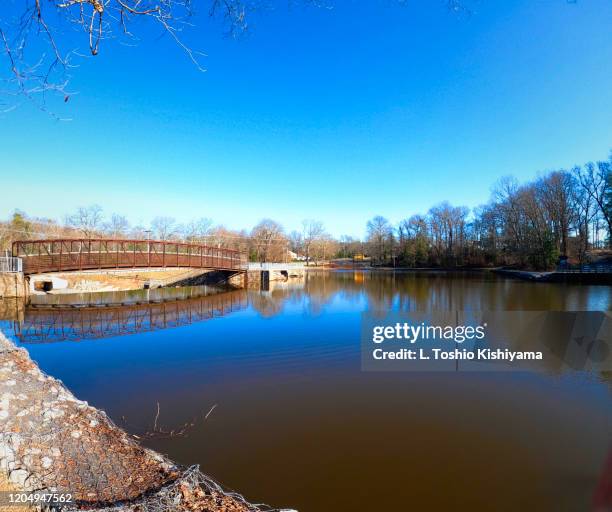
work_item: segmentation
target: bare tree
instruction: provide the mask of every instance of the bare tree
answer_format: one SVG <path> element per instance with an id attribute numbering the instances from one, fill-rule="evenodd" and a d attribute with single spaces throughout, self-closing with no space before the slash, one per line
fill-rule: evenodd
<path id="1" fill-rule="evenodd" d="M 193 220 L 186 225 L 181 227 L 179 230 L 184 240 L 191 243 L 197 242 L 201 243 L 205 241 L 207 237 L 212 233 L 213 220 L 205 217 Z"/>
<path id="2" fill-rule="evenodd" d="M 75 213 L 67 217 L 66 221 L 67 225 L 76 229 L 81 232 L 84 237 L 90 238 L 101 231 L 102 227 L 103 215 L 101 206 L 95 204 L 87 207 L 79 207 Z"/>
<path id="3" fill-rule="evenodd" d="M 401 264 L 410 266 L 435 265 L 467 265 L 498 264 L 543 269 L 555 267 L 561 255 L 581 263 L 600 256 L 593 250 L 601 248 L 600 235 L 609 230 L 612 216 L 612 162 L 600 162 L 570 171 L 556 171 L 548 173 L 533 181 L 522 184 L 511 178 L 504 178 L 495 187 L 491 201 L 470 213 L 466 207 L 456 207 L 446 202 L 433 206 L 426 215 L 415 215 L 399 223 L 396 231 L 386 218 L 378 215 L 367 223 L 367 246 L 374 261 L 382 264 L 398 257 Z M 250 257 L 262 261 L 286 261 L 288 248 L 306 251 L 309 260 L 316 258 L 326 259 L 337 254 L 345 258 L 363 251 L 362 242 L 343 236 L 339 243 L 326 234 L 321 221 L 304 220 L 302 233 L 293 232 L 288 239 L 279 223 L 269 219 L 262 220 L 251 232 L 230 230 L 222 226 L 212 227 L 211 220 L 203 218 L 192 222 L 182 229 L 181 234 L 190 241 L 204 240 L 214 246 L 249 251 Z M 0 221 L 0 246 L 7 249 L 15 239 L 94 236 L 100 233 L 102 227 L 113 236 L 122 236 L 130 227 L 123 216 L 113 215 L 107 225 L 102 224 L 102 208 L 94 205 L 80 208 L 74 214 L 67 217 L 65 226 L 50 219 L 31 218 L 21 212 L 15 212 L 7 221 Z M 174 218 L 158 217 L 151 223 L 158 239 L 174 238 L 177 229 Z M 140 239 L 146 236 L 144 228 L 137 226 L 131 230 L 131 237 Z"/>
<path id="4" fill-rule="evenodd" d="M 599 211 L 607 226 L 608 236 L 612 239 L 612 210 L 610 201 L 612 196 L 612 159 L 607 162 L 590 163 L 582 168 L 575 168 L 575 173 L 581 186 L 586 193 L 595 203 Z"/>
<path id="5" fill-rule="evenodd" d="M 414 215 L 409 218 L 400 222 L 398 230 L 399 255 L 403 263 L 413 266 L 422 266 L 426 264 L 428 259 L 429 243 L 427 221 L 426 217 L 419 215 Z"/>
<path id="6" fill-rule="evenodd" d="M 462 258 L 464 253 L 466 236 L 467 218 L 470 210 L 466 207 L 454 207 L 447 202 L 444 202 L 431 208 L 428 215 L 433 245 L 436 251 L 437 263 L 447 265 L 459 265 L 463 263 Z"/>
<path id="7" fill-rule="evenodd" d="M 163 216 L 159 216 L 161 217 L 156 217 L 152 220 L 151 225 L 152 230 L 158 240 L 168 240 L 172 239 L 175 235 L 176 231 L 176 223 L 175 218 Z"/>
<path id="8" fill-rule="evenodd" d="M 129 237 L 133 239 L 140 240 L 147 238 L 147 231 L 148 231 L 146 227 L 141 225 L 134 225 L 129 231 Z"/>
<path id="9" fill-rule="evenodd" d="M 390 254 L 391 245 L 393 240 L 393 229 L 389 221 L 385 218 L 381 216 L 375 216 L 374 218 L 368 221 L 366 226 L 367 230 L 367 240 L 370 245 L 373 258 L 382 264 L 387 259 Z"/>
<path id="10" fill-rule="evenodd" d="M 4 59 L 6 73 L 4 77 L 11 87 L 10 93 L 34 102 L 40 109 L 59 118 L 53 111 L 47 108 L 45 98 L 52 92 L 67 102 L 72 94 L 68 89 L 70 69 L 77 67 L 72 63 L 86 51 L 94 57 L 99 54 L 105 41 L 117 39 L 133 42 L 139 39 L 139 31 L 144 24 L 156 27 L 170 38 L 198 69 L 203 71 L 200 58 L 203 54 L 189 46 L 183 37 L 185 30 L 195 25 L 194 1 L 190 0 L 4 0 L 5 5 L 0 8 L 0 57 Z M 228 34 L 234 36 L 246 31 L 249 26 L 246 14 L 262 6 L 261 0 L 205 0 L 195 6 L 202 8 L 209 17 L 221 20 Z M 465 5 L 471 0 L 440 0 L 453 13 L 467 13 L 472 11 Z M 329 7 L 333 0 L 298 0 L 304 4 Z M 295 0 L 287 0 L 291 5 Z M 400 5 L 405 0 L 397 0 Z"/>
<path id="11" fill-rule="evenodd" d="M 106 232 L 110 237 L 115 238 L 122 238 L 126 236 L 129 230 L 130 225 L 128 219 L 124 216 L 117 214 L 112 214 L 110 221 L 106 224 L 104 228 Z"/>
<path id="12" fill-rule="evenodd" d="M 474 218 L 473 227 L 474 243 L 480 252 L 480 257 L 477 262 L 479 265 L 492 264 L 497 264 L 500 256 L 499 251 L 502 246 L 501 241 L 501 230 L 500 215 L 495 204 L 489 204 L 480 206 L 474 209 Z"/>
<path id="13" fill-rule="evenodd" d="M 185 29 L 192 25 L 193 7 L 191 0 L 23 0 L 15 4 L 9 0 L 9 5 L 2 7 L 4 16 L 0 21 L 0 56 L 4 55 L 14 92 L 33 100 L 38 93 L 57 92 L 67 101 L 70 95 L 67 89 L 69 71 L 75 57 L 82 53 L 81 49 L 84 45 L 92 56 L 98 55 L 105 40 L 119 38 L 135 41 L 138 37 L 132 32 L 140 26 L 139 20 L 147 21 L 169 36 L 198 68 L 202 69 L 199 60 L 201 53 L 191 48 L 183 41 L 182 34 Z M 227 26 L 229 32 L 235 34 L 247 29 L 246 14 L 252 0 L 207 0 L 206 7 L 209 17 L 220 17 Z M 75 40 L 71 33 L 83 34 L 82 41 Z M 42 38 L 36 43 L 32 38 Z M 76 47 L 76 51 L 65 49 Z"/>
<path id="14" fill-rule="evenodd" d="M 288 238 L 289 240 L 289 244 L 290 250 L 298 254 L 303 250 L 303 240 L 302 233 L 294 230 L 290 233 Z"/>
<path id="15" fill-rule="evenodd" d="M 574 226 L 576 234 L 575 247 L 573 248 L 580 264 L 585 263 L 589 247 L 589 234 L 591 225 L 598 212 L 593 199 L 581 186 L 575 186 L 573 194 Z"/>
<path id="16" fill-rule="evenodd" d="M 252 245 L 252 252 L 258 260 L 263 262 L 278 261 L 285 261 L 287 257 L 287 247 L 288 241 L 284 234 L 284 231 L 281 225 L 275 221 L 270 219 L 262 219 L 253 229 L 251 233 Z"/>
<path id="17" fill-rule="evenodd" d="M 562 255 L 567 255 L 568 249 L 568 240 L 570 228 L 574 221 L 575 215 L 573 200 L 575 185 L 572 175 L 565 171 L 554 171 L 539 180 L 536 185 L 538 197 L 541 201 L 542 205 L 546 208 L 548 217 L 552 226 L 556 244 L 558 249 Z"/>
<path id="18" fill-rule="evenodd" d="M 51 93 L 56 93 L 67 102 L 72 93 L 68 89 L 70 70 L 77 66 L 73 63 L 86 52 L 93 56 L 99 55 L 105 41 L 117 39 L 134 43 L 139 40 L 139 32 L 144 24 L 158 28 L 162 34 L 167 35 L 197 68 L 202 71 L 201 58 L 204 54 L 188 45 L 183 36 L 186 30 L 196 25 L 195 7 L 200 7 L 206 16 L 221 20 L 228 34 L 235 37 L 248 29 L 247 13 L 261 7 L 261 0 L 209 0 L 196 4 L 191 0 L 4 0 L 8 5 L 0 6 L 0 57 L 4 62 L 5 76 L 0 75 L 11 87 L 9 93 L 32 101 L 41 109 L 57 117 L 46 105 L 46 97 Z M 319 5 L 325 0 L 299 0 L 306 4 Z"/>
<path id="19" fill-rule="evenodd" d="M 306 260 L 306 265 L 308 266 L 311 256 L 311 252 L 314 244 L 324 236 L 325 232 L 324 226 L 322 222 L 310 219 L 306 219 L 302 221 L 302 245 L 305 252 Z"/>
<path id="20" fill-rule="evenodd" d="M 311 253 L 315 260 L 315 264 L 318 264 L 319 261 L 325 261 L 332 257 L 337 251 L 339 246 L 337 242 L 329 234 L 325 233 L 314 241 L 311 248 Z"/>
<path id="21" fill-rule="evenodd" d="M 352 258 L 362 251 L 361 246 L 361 241 L 349 235 L 342 235 L 339 240 L 338 251 L 338 256 L 342 258 Z"/>

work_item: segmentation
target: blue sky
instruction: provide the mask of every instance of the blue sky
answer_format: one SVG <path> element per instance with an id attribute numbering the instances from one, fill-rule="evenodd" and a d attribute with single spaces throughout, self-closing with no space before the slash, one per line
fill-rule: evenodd
<path id="1" fill-rule="evenodd" d="M 134 29 L 142 38 L 136 46 L 104 41 L 99 57 L 83 59 L 73 73 L 71 89 L 78 92 L 58 112 L 72 121 L 58 122 L 27 104 L 0 116 L 1 184 L 10 193 L 1 195 L 0 216 L 5 217 L 16 207 L 36 216 L 60 218 L 82 204 L 100 203 L 107 214 L 116 212 L 127 216 L 134 224 L 146 224 L 156 215 L 173 216 L 179 221 L 205 216 L 231 228 L 250 228 L 264 216 L 279 220 L 290 232 L 305 218 L 321 219 L 332 234 L 362 236 L 367 219 L 379 213 L 395 222 L 444 200 L 472 207 L 488 201 L 492 183 L 508 173 L 526 181 L 541 172 L 608 157 L 612 144 L 612 3 L 608 0 L 520 0 L 471 2 L 474 12 L 469 16 L 456 16 L 445 9 L 443 0 L 414 1 L 399 5 L 390 0 L 363 2 L 338 0 L 332 9 L 279 6 L 253 15 L 249 34 L 238 39 L 224 38 L 222 25 L 196 15 L 197 27 L 185 33 L 186 42 L 208 54 L 201 60 L 207 71 L 201 74 L 171 40 L 142 24 Z"/>

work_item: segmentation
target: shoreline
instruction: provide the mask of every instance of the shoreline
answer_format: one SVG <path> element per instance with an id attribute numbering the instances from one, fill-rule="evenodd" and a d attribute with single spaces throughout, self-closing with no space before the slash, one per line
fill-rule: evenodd
<path id="1" fill-rule="evenodd" d="M 534 282 L 612 285 L 612 272 L 585 272 L 575 271 L 571 272 L 551 271 L 538 271 L 511 269 L 500 267 L 451 267 L 447 268 L 437 267 L 354 267 L 347 266 L 329 267 L 318 266 L 320 267 L 306 267 L 307 270 L 344 271 L 355 271 L 411 273 L 433 274 L 456 273 L 480 273 L 489 272 L 517 279 Z"/>
<path id="2" fill-rule="evenodd" d="M 572 272 L 544 271 L 540 272 L 536 271 L 517 270 L 500 268 L 494 270 L 494 272 L 503 275 L 518 279 L 534 282 L 557 283 L 587 284 L 600 285 L 612 285 L 612 272 Z"/>
<path id="3" fill-rule="evenodd" d="M 60 381 L 44 373 L 23 348 L 19 348 L 0 331 L 0 474 L 16 492 L 32 492 L 36 490 L 72 495 L 74 503 L 61 509 L 66 510 L 100 510 L 121 512 L 146 509 L 152 504 L 170 511 L 200 510 L 214 512 L 261 512 L 261 507 L 250 504 L 238 494 L 228 493 L 196 467 L 184 467 L 170 460 L 163 455 L 140 445 L 134 438 L 113 423 L 105 413 L 76 398 Z"/>
<path id="4" fill-rule="evenodd" d="M 500 267 L 412 267 L 328 266 L 319 265 L 304 267 L 301 276 L 289 275 L 285 276 L 278 272 L 273 272 L 270 281 L 289 281 L 297 277 L 302 279 L 310 272 L 362 272 L 434 275 L 453 274 L 481 274 L 490 273 L 515 279 L 537 283 L 557 283 L 612 286 L 612 272 L 548 271 L 538 271 L 515 269 Z M 120 294 L 143 293 L 143 299 L 135 301 L 145 303 L 149 302 L 145 295 L 163 290 L 190 288 L 197 288 L 203 285 L 231 290 L 240 289 L 258 289 L 262 283 L 253 277 L 244 282 L 234 284 L 227 281 L 214 285 L 209 285 L 207 277 L 215 273 L 198 271 L 198 276 L 190 276 L 186 279 L 177 279 L 176 275 L 171 276 L 168 283 L 157 282 L 154 287 L 142 286 L 142 279 L 136 283 L 123 282 L 119 290 L 100 287 L 93 287 L 89 289 L 76 289 L 72 287 L 57 291 L 32 293 L 25 299 L 27 304 L 34 303 L 40 306 L 61 307 L 64 301 L 68 307 L 75 307 L 75 304 L 90 304 L 84 297 L 103 297 Z M 78 280 L 85 274 L 81 272 L 60 274 L 63 277 L 67 277 L 71 280 Z M 70 302 L 76 297 L 83 298 L 74 304 Z M 47 275 L 38 275 L 35 277 L 46 279 Z M 113 306 L 124 305 L 120 300 Z M 133 304 L 134 300 L 129 300 L 125 305 Z M 0 299 L 11 299 L 11 296 L 4 297 L 0 296 Z M 99 305 L 111 306 L 104 301 Z M 181 269 L 182 278 L 185 274 L 185 269 Z M 146 278 L 147 284 L 152 281 Z M 111 273 L 110 281 L 114 278 Z M 220 282 L 216 278 L 212 281 Z"/>

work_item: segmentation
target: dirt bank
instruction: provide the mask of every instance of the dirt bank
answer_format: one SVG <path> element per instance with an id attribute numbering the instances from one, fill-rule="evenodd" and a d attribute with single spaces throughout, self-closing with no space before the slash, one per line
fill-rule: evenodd
<path id="1" fill-rule="evenodd" d="M 16 348 L 0 331 L 0 475 L 4 476 L 12 487 L 25 491 L 41 490 L 71 494 L 76 503 L 65 510 L 126 510 L 174 510 L 221 511 L 234 512 L 259 511 L 263 509 L 248 504 L 238 496 L 225 494 L 215 483 L 195 468 L 183 468 L 157 453 L 141 446 L 125 432 L 113 424 L 104 413 L 75 398 L 60 381 L 44 374 L 32 360 L 24 349 Z"/>

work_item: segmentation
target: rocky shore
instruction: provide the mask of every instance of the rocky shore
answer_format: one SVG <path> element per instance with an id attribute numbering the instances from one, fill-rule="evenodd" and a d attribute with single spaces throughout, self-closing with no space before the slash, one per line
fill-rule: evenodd
<path id="1" fill-rule="evenodd" d="M 150 511 L 216 511 L 238 512 L 271 510 L 249 504 L 238 495 L 224 492 L 216 483 L 195 468 L 183 468 L 161 455 L 140 445 L 124 431 L 112 423 L 105 413 L 76 398 L 60 381 L 44 374 L 30 358 L 26 350 L 17 347 L 0 332 L 0 475 L 11 488 L 21 491 L 41 491 L 70 494 L 75 502 L 61 510 Z"/>

